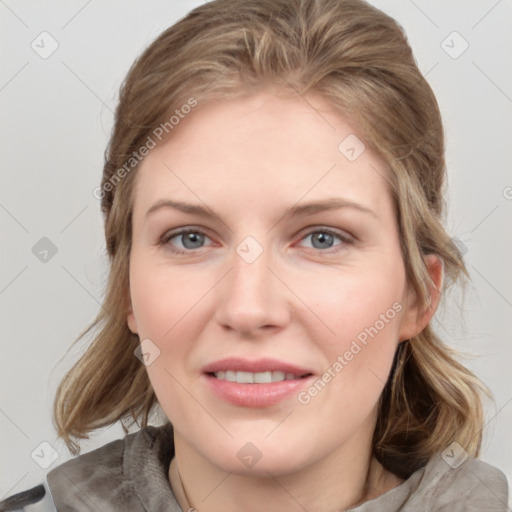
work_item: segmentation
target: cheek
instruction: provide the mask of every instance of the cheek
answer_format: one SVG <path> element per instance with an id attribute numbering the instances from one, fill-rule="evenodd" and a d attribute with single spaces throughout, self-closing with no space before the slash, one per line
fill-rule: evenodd
<path id="1" fill-rule="evenodd" d="M 159 354 L 146 369 L 153 388 L 160 404 L 172 423 L 178 425 L 188 425 L 204 421 L 204 414 L 200 408 L 190 407 L 190 395 L 187 395 L 190 354 L 194 349 L 194 339 L 198 339 L 204 327 L 198 317 L 198 311 L 202 304 L 201 300 L 211 287 L 205 280 L 205 273 L 189 273 L 178 267 L 173 268 L 151 264 L 142 258 L 133 258 L 130 276 L 132 305 L 137 324 L 140 340 L 149 339 L 158 347 Z"/>
<path id="2" fill-rule="evenodd" d="M 157 343 L 170 338 L 176 338 L 176 332 L 186 326 L 189 331 L 191 327 L 187 317 L 199 304 L 214 283 L 210 284 L 204 272 L 189 273 L 178 267 L 173 268 L 146 262 L 142 259 L 132 261 L 130 276 L 130 288 L 133 311 L 136 319 L 140 337 L 153 339 Z"/>
<path id="3" fill-rule="evenodd" d="M 173 267 L 152 263 L 143 258 L 134 257 L 132 261 L 130 276 L 130 288 L 133 312 L 135 316 L 140 340 L 148 339 L 158 347 L 159 354 L 152 364 L 147 367 L 147 372 L 159 400 L 169 402 L 166 412 L 177 410 L 183 390 L 178 383 L 185 383 L 187 377 L 193 370 L 190 366 L 190 355 L 195 347 L 194 341 L 199 339 L 204 328 L 204 322 L 207 317 L 204 310 L 208 293 L 216 282 L 209 272 L 188 272 L 182 267 L 177 266 Z M 181 399 L 187 401 L 185 394 Z"/>
<path id="4" fill-rule="evenodd" d="M 374 406 L 387 380 L 398 343 L 401 318 L 404 307 L 401 303 L 405 279 L 401 271 L 383 273 L 376 268 L 375 272 L 368 271 L 364 273 L 348 272 L 330 280 L 328 290 L 308 286 L 315 313 L 328 327 L 321 325 L 311 332 L 311 339 L 315 341 L 318 351 L 322 353 L 325 366 L 323 377 L 327 383 L 324 389 L 320 383 L 317 387 L 326 390 L 324 398 L 352 409 L 355 416 Z"/>
<path id="5" fill-rule="evenodd" d="M 376 330 L 384 338 L 397 334 L 403 307 L 401 303 L 405 285 L 403 270 L 389 268 L 385 271 L 380 267 L 375 266 L 374 269 L 342 269 L 338 272 L 331 272 L 322 279 L 318 275 L 301 279 L 298 294 L 308 298 L 307 302 L 318 319 L 323 321 L 323 328 L 317 330 L 316 339 L 321 339 L 323 347 L 329 352 L 342 350 L 347 343 L 358 337 L 362 343 L 377 336 Z"/>

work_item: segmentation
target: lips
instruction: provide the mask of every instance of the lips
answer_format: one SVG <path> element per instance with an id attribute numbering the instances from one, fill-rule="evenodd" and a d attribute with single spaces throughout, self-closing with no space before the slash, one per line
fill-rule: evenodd
<path id="1" fill-rule="evenodd" d="M 264 372 L 281 372 L 298 376 L 302 376 L 313 373 L 310 369 L 304 368 L 285 362 L 269 358 L 263 358 L 255 360 L 250 360 L 239 358 L 226 358 L 206 365 L 201 371 L 212 374 L 218 372 L 224 371 L 247 372 L 255 373 Z"/>
<path id="2" fill-rule="evenodd" d="M 213 374 L 217 379 L 244 384 L 259 384 L 284 381 L 285 380 L 292 380 L 301 378 L 301 375 L 295 375 L 291 373 L 286 373 L 282 371 L 249 372 L 243 371 L 226 370 L 228 371 L 220 371 Z"/>
<path id="3" fill-rule="evenodd" d="M 253 361 L 239 358 L 228 358 L 206 365 L 203 369 L 202 380 L 216 396 L 234 405 L 246 407 L 267 407 L 278 403 L 296 393 L 309 382 L 313 375 L 311 370 L 278 360 L 266 358 Z"/>

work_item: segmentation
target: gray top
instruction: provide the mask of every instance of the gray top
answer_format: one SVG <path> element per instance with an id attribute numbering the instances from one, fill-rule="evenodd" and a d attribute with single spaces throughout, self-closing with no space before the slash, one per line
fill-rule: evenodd
<path id="1" fill-rule="evenodd" d="M 112 512 L 122 510 L 156 512 L 182 512 L 174 496 L 168 480 L 169 465 L 174 453 L 172 427 L 168 423 L 161 427 L 148 427 L 61 464 L 48 474 L 46 484 L 58 512 L 70 512 L 95 511 Z M 453 451 L 447 455 L 444 451 L 444 459 L 440 454 L 430 459 L 426 466 L 418 470 L 400 485 L 376 498 L 351 509 L 350 512 L 438 511 L 453 512 L 505 512 L 511 509 L 507 508 L 508 492 L 506 479 L 503 473 L 495 467 L 474 458 L 452 462 L 449 457 L 454 455 Z"/>

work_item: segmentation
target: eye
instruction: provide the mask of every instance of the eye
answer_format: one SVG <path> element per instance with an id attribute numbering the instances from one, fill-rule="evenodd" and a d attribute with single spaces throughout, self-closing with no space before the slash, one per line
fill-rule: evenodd
<path id="1" fill-rule="evenodd" d="M 199 230 L 190 228 L 188 229 L 183 229 L 164 235 L 161 240 L 161 244 L 166 246 L 171 252 L 181 254 L 192 251 L 195 249 L 201 249 L 206 239 L 210 240 L 206 234 Z M 171 241 L 176 240 L 176 243 Z M 178 248 L 175 247 L 178 243 Z"/>
<path id="2" fill-rule="evenodd" d="M 211 240 L 202 230 L 191 228 L 182 228 L 177 231 L 171 232 L 164 235 L 159 243 L 172 253 L 179 254 L 191 253 L 206 246 L 204 241 Z M 310 246 L 299 244 L 305 247 L 324 252 L 337 252 L 337 250 L 329 251 L 329 249 L 340 246 L 339 251 L 346 245 L 354 243 L 353 239 L 349 236 L 341 232 L 338 232 L 328 228 L 318 228 L 311 231 L 301 238 L 301 241 L 310 239 Z M 207 245 L 214 245 L 212 243 Z"/>
<path id="3" fill-rule="evenodd" d="M 322 250 L 330 249 L 337 246 L 343 246 L 347 244 L 352 244 L 353 240 L 347 235 L 326 228 L 322 228 L 311 231 L 301 239 L 304 240 L 311 239 L 311 248 Z M 340 241 L 335 244 L 336 239 Z"/>

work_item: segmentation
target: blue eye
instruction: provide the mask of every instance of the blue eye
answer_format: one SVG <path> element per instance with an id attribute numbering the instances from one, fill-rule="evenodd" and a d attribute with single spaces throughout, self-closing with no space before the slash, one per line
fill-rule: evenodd
<path id="1" fill-rule="evenodd" d="M 205 240 L 211 240 L 202 230 L 188 228 L 166 234 L 161 239 L 160 244 L 166 247 L 166 249 L 175 254 L 190 254 L 196 250 L 205 247 Z M 302 236 L 301 241 L 311 238 L 311 246 L 301 246 L 318 250 L 321 252 L 326 252 L 334 247 L 352 244 L 353 240 L 347 235 L 325 228 L 318 228 Z M 175 247 L 178 243 L 182 246 Z M 171 242 L 174 240 L 178 242 Z"/>
<path id="2" fill-rule="evenodd" d="M 189 252 L 189 250 L 200 249 L 206 238 L 210 239 L 202 232 L 198 230 L 187 229 L 183 229 L 178 232 L 172 233 L 162 239 L 162 244 L 167 246 L 171 252 L 178 253 L 182 253 Z M 174 239 L 181 241 L 183 249 L 173 247 L 171 242 Z"/>
<path id="3" fill-rule="evenodd" d="M 318 229 L 307 234 L 302 240 L 310 238 L 313 247 L 311 248 L 322 250 L 326 249 L 330 249 L 333 247 L 346 244 L 351 242 L 348 236 L 345 236 L 341 234 L 328 229 Z M 336 238 L 341 242 L 337 243 L 334 243 Z"/>

